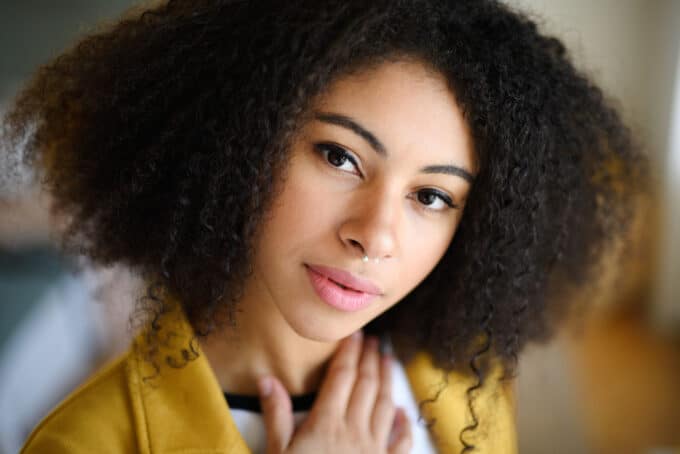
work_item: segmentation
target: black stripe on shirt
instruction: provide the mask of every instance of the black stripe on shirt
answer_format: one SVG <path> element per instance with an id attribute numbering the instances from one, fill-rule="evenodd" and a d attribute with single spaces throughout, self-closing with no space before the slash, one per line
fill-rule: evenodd
<path id="1" fill-rule="evenodd" d="M 225 392 L 224 395 L 230 409 L 236 409 L 245 410 L 258 413 L 262 413 L 259 396 L 235 394 Z M 291 397 L 293 412 L 309 411 L 312 407 L 317 394 L 315 393 L 311 393 L 307 394 L 301 395 Z"/>

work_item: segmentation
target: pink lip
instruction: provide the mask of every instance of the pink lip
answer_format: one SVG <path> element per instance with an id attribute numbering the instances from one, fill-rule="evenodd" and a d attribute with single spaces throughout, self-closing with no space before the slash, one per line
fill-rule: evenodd
<path id="1" fill-rule="evenodd" d="M 316 271 L 316 267 L 306 265 L 306 269 L 312 286 L 320 298 L 325 302 L 331 306 L 344 311 L 351 312 L 361 310 L 370 304 L 373 300 L 377 298 L 378 294 L 354 290 L 349 288 L 344 289 L 332 279 L 327 276 Z"/>
<path id="2" fill-rule="evenodd" d="M 320 265 L 306 265 L 307 267 L 339 284 L 357 291 L 377 295 L 379 295 L 383 293 L 381 289 L 371 281 L 356 276 L 349 272 L 340 269 L 322 266 Z"/>

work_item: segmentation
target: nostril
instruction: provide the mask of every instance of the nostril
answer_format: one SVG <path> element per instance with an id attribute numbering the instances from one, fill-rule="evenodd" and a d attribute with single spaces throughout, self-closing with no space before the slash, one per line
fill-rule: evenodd
<path id="1" fill-rule="evenodd" d="M 359 249 L 362 254 L 363 252 L 363 246 L 358 241 L 351 239 L 349 240 L 351 245 L 356 247 Z"/>

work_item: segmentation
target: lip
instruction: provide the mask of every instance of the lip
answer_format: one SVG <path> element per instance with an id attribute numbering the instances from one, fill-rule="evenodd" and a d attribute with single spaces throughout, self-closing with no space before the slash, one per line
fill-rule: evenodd
<path id="1" fill-rule="evenodd" d="M 349 272 L 340 269 L 317 265 L 305 265 L 309 268 L 317 273 L 322 275 L 337 283 L 356 291 L 362 292 L 375 295 L 381 295 L 383 292 L 378 286 L 369 280 L 358 277 Z"/>
<path id="2" fill-rule="evenodd" d="M 311 284 L 318 296 L 327 304 L 337 309 L 347 312 L 354 312 L 362 309 L 366 307 L 375 299 L 379 296 L 378 294 L 359 291 L 348 288 L 343 288 L 337 283 L 327 276 L 316 271 L 317 267 L 305 265 Z"/>

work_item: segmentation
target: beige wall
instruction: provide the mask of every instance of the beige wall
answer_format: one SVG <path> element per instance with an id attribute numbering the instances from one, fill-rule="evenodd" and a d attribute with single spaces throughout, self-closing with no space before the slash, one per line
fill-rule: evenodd
<path id="1" fill-rule="evenodd" d="M 660 255 L 659 270 L 652 316 L 654 323 L 660 330 L 680 337 L 680 50 L 678 54 L 674 92 L 672 97 L 671 126 L 669 131 L 666 157 L 663 168 L 664 183 L 662 195 L 665 208 L 661 221 L 661 241 L 664 246 L 665 253 Z"/>

